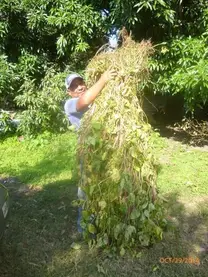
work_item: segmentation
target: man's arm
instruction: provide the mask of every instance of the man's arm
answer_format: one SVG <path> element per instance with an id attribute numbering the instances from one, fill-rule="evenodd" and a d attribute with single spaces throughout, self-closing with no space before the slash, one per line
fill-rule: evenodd
<path id="1" fill-rule="evenodd" d="M 88 107 L 96 98 L 98 95 L 100 93 L 107 83 L 109 81 L 115 77 L 116 76 L 116 72 L 114 70 L 111 70 L 104 72 L 98 81 L 80 97 L 77 103 L 76 107 L 77 111 L 81 111 Z"/>

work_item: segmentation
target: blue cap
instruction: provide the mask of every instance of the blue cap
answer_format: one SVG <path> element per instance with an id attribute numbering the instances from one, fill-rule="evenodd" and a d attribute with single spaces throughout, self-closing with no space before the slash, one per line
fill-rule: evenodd
<path id="1" fill-rule="evenodd" d="M 79 78 L 83 79 L 80 75 L 76 73 L 71 73 L 73 74 L 68 75 L 65 80 L 65 83 L 66 89 L 69 89 L 71 84 L 74 79 Z"/>

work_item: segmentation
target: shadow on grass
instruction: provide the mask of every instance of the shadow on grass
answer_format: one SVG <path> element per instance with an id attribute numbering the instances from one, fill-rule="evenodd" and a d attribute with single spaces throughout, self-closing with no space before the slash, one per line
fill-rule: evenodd
<path id="1" fill-rule="evenodd" d="M 11 205 L 9 221 L 2 247 L 0 259 L 0 276 L 29 276 L 46 276 L 48 263 L 52 263 L 52 257 L 59 251 L 63 251 L 68 250 L 74 238 L 73 236 L 76 232 L 76 215 L 77 211 L 71 206 L 71 201 L 76 198 L 76 184 L 69 180 L 65 180 L 45 185 L 44 189 L 30 188 L 19 183 L 15 187 L 9 183 L 11 199 Z"/>
<path id="2" fill-rule="evenodd" d="M 168 213 L 171 217 L 171 229 L 165 233 L 163 240 L 152 247 L 148 249 L 138 249 L 139 258 L 133 258 L 128 256 L 120 257 L 115 257 L 110 254 L 94 250 L 89 250 L 84 243 L 80 250 L 73 250 L 70 246 L 72 242 L 77 240 L 76 235 L 76 220 L 77 212 L 75 208 L 71 206 L 71 201 L 76 198 L 76 185 L 74 181 L 65 179 L 67 180 L 46 184 L 42 189 L 32 188 L 18 184 L 14 186 L 9 185 L 12 202 L 8 224 L 4 239 L 0 256 L 0 277 L 60 277 L 77 276 L 75 277 L 92 276 L 133 276 L 142 276 L 146 277 L 153 276 L 166 276 L 170 277 L 183 276 L 183 277 L 198 276 L 204 277 L 207 276 L 208 265 L 206 256 L 208 243 L 207 238 L 208 210 L 207 203 L 203 199 L 197 203 L 197 207 L 187 208 L 186 203 L 181 202 L 178 195 L 173 193 L 168 195 L 168 203 L 166 203 Z M 195 264 L 161 263 L 159 259 L 168 257 L 177 258 L 182 258 L 193 257 L 195 262 L 197 257 L 200 261 L 200 265 Z"/>

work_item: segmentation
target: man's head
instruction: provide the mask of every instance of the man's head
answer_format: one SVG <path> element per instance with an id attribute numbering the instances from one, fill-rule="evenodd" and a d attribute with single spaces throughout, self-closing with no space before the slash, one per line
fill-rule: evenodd
<path id="1" fill-rule="evenodd" d="M 85 93 L 87 89 L 86 85 L 83 79 L 80 75 L 76 73 L 72 73 L 66 77 L 65 83 L 67 91 L 67 92 L 71 97 L 75 98 L 79 97 Z"/>

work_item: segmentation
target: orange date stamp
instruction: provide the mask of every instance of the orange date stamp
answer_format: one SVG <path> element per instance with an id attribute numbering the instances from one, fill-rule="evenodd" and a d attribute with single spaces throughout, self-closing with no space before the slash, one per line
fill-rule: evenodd
<path id="1" fill-rule="evenodd" d="M 200 261 L 199 258 L 191 257 L 180 257 L 182 258 L 178 257 L 161 257 L 159 261 L 161 262 L 159 263 L 168 264 L 182 264 L 184 263 L 189 264 L 200 265 Z"/>

